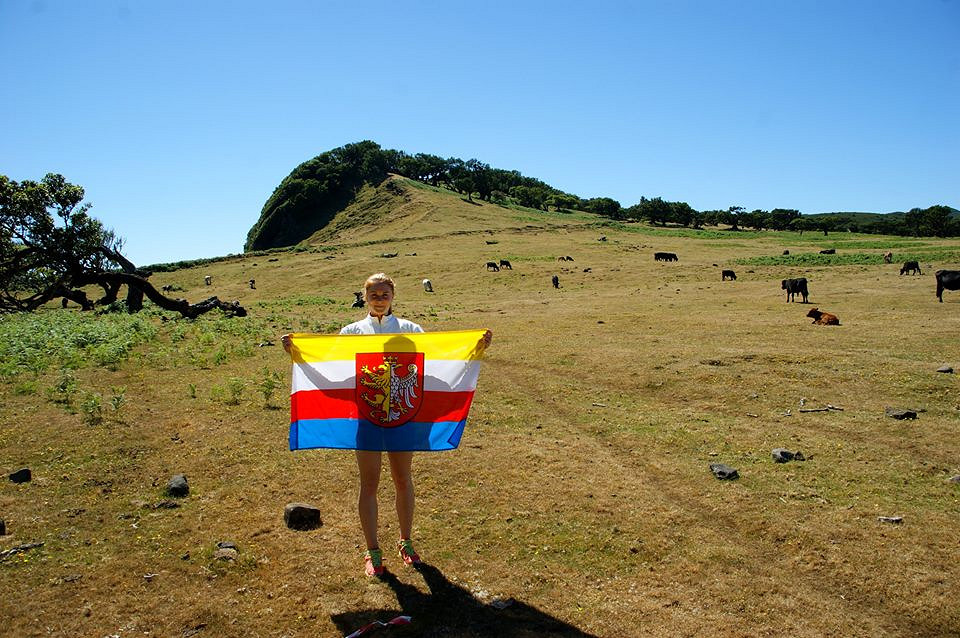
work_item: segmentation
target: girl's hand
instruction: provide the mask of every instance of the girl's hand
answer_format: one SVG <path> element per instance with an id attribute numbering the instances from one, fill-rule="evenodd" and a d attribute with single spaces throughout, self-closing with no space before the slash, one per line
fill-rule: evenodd
<path id="1" fill-rule="evenodd" d="M 285 334 L 281 336 L 281 342 L 284 349 L 288 354 L 291 352 L 291 343 L 289 334 Z"/>
<path id="2" fill-rule="evenodd" d="M 484 334 L 478 343 L 478 345 L 482 351 L 489 347 L 492 342 L 493 333 L 489 330 L 486 330 Z"/>

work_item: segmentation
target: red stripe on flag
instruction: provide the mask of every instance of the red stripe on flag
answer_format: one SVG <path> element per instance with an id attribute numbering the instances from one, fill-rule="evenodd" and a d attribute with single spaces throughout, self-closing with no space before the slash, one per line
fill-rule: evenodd
<path id="1" fill-rule="evenodd" d="M 317 390 L 300 391 L 291 395 L 291 422 L 309 419 L 358 418 L 355 388 L 347 389 Z M 475 391 L 457 392 L 425 391 L 421 406 L 412 420 L 418 422 L 457 422 L 466 419 Z"/>

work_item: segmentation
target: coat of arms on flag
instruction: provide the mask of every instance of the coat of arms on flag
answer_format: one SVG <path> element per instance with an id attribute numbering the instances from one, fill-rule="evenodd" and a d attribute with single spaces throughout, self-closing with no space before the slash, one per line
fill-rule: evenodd
<path id="1" fill-rule="evenodd" d="M 394 451 L 444 450 L 456 448 L 459 444 L 476 387 L 483 351 L 481 342 L 485 330 L 422 333 L 359 335 L 290 334 L 292 366 L 290 449 L 329 448 Z"/>
<path id="2" fill-rule="evenodd" d="M 356 358 L 356 389 L 360 415 L 373 423 L 382 427 L 395 427 L 407 422 L 415 416 L 422 402 L 423 371 L 424 353 L 357 353 Z"/>

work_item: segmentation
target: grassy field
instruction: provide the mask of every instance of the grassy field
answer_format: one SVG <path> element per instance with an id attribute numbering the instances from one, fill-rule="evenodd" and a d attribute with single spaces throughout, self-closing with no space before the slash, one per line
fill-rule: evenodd
<path id="1" fill-rule="evenodd" d="M 188 322 L 152 310 L 133 317 L 52 310 L 29 317 L 0 317 L 0 470 L 32 469 L 31 483 L 0 482 L 0 515 L 7 527 L 0 552 L 31 542 L 43 545 L 0 557 L 0 636 L 339 636 L 374 620 L 409 614 L 415 624 L 382 634 L 436 636 L 960 636 L 960 485 L 947 480 L 960 473 L 958 376 L 935 371 L 945 363 L 960 369 L 960 294 L 947 292 L 941 305 L 934 296 L 933 269 L 960 267 L 960 240 L 918 240 L 842 234 L 692 232 L 463 203 L 455 195 L 407 187 L 419 202 L 382 229 L 347 224 L 344 236 L 296 252 L 244 257 L 153 276 L 155 284 L 177 284 L 192 302 L 212 294 L 241 301 L 251 313 L 244 320 L 208 317 Z M 388 555 L 389 577 L 381 582 L 362 575 L 362 540 L 355 510 L 356 467 L 349 451 L 287 451 L 289 360 L 278 344 L 287 331 L 333 332 L 362 313 L 348 307 L 367 274 L 384 270 L 398 279 L 397 313 L 432 330 L 489 328 L 495 333 L 460 449 L 415 456 L 417 547 L 429 565 L 418 573 Z M 290 531 L 283 524 L 283 507 L 296 500 L 320 507 L 325 525 L 313 532 Z M 381 485 L 381 537 L 387 546 L 397 530 L 388 476 Z M 800 275 L 808 278 L 811 304 L 785 303 L 779 280 Z M 192 492 L 171 507 L 163 488 L 174 473 L 186 473 Z M 840 316 L 840 327 L 813 326 L 805 315 L 813 306 Z M 770 451 L 778 447 L 802 451 L 808 460 L 775 465 Z M 737 467 L 740 480 L 718 482 L 708 468 L 714 462 Z M 235 542 L 239 557 L 230 563 L 213 558 L 218 541 Z M 924 275 L 899 276 L 899 260 L 919 256 Z M 887 406 L 919 411 L 913 422 L 885 417 Z M 485 261 L 510 258 L 515 269 L 487 273 Z M 676 252 L 679 263 L 654 262 L 654 250 Z M 720 269 L 735 269 L 738 280 L 721 282 Z M 421 290 L 423 277 L 432 279 L 436 293 Z M 881 263 L 884 250 L 894 251 L 894 264 Z M 801 412 L 831 405 L 843 410 Z"/>

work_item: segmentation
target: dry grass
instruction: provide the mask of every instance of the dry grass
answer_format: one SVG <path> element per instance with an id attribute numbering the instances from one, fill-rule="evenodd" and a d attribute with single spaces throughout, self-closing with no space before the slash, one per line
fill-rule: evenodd
<path id="1" fill-rule="evenodd" d="M 253 312 L 233 335 L 212 324 L 156 321 L 160 335 L 115 370 L 87 365 L 76 372 L 79 388 L 104 393 L 125 386 L 127 406 L 94 426 L 45 398 L 57 372 L 21 376 L 1 385 L 0 469 L 32 468 L 32 483 L 0 483 L 0 513 L 11 535 L 0 538 L 0 550 L 33 541 L 44 546 L 0 561 L 2 635 L 333 636 L 408 612 L 416 625 L 392 635 L 555 635 L 934 636 L 959 635 L 960 486 L 945 481 L 960 471 L 956 449 L 960 412 L 956 376 L 934 372 L 944 362 L 959 368 L 960 296 L 936 303 L 932 273 L 900 277 L 897 265 L 802 266 L 736 266 L 736 259 L 813 251 L 825 240 L 844 254 L 844 241 L 861 242 L 855 251 L 883 253 L 883 237 L 685 237 L 671 231 L 588 227 L 583 216 L 542 215 L 484 205 L 493 233 L 479 233 L 452 196 L 416 191 L 443 214 L 396 221 L 388 236 L 442 237 L 391 241 L 378 230 L 334 250 L 232 260 L 204 268 L 155 275 L 156 282 L 180 284 L 192 300 L 211 293 L 240 300 Z M 292 330 L 331 331 L 358 316 L 348 305 L 364 276 L 383 269 L 399 279 L 398 312 L 432 330 L 488 326 L 495 334 L 463 444 L 456 452 L 416 455 L 418 506 L 414 537 L 431 567 L 418 574 L 387 558 L 395 576 L 381 583 L 362 576 L 352 455 L 336 451 L 286 451 L 287 408 L 267 407 L 258 387 L 272 370 L 284 376 L 273 403 L 283 406 L 289 365 L 280 347 L 256 347 L 264 338 Z M 325 525 L 315 532 L 292 532 L 282 525 L 283 506 L 295 500 L 320 506 Z M 155 508 L 172 473 L 187 473 L 193 491 L 176 509 Z M 810 279 L 811 305 L 784 303 L 778 280 L 800 274 Z M 384 543 L 397 533 L 386 477 L 380 505 Z M 772 447 L 800 448 L 809 460 L 777 466 L 769 459 Z M 813 305 L 840 316 L 841 327 L 812 326 L 804 315 Z M 219 564 L 211 555 L 220 539 L 237 543 L 239 561 Z M 740 481 L 718 482 L 707 468 L 714 461 L 739 467 Z M 885 405 L 921 409 L 919 420 L 900 422 L 883 416 Z M 508 257 L 515 270 L 488 274 L 484 262 Z M 678 252 L 679 263 L 654 263 L 653 249 Z M 844 411 L 800 413 L 801 398 L 808 408 L 834 404 Z M 517 601 L 504 611 L 483 603 L 497 597 Z M 720 282 L 721 266 L 737 270 L 737 282 Z M 956 251 L 960 241 L 928 242 L 937 250 Z M 880 524 L 877 516 L 903 516 L 902 525 Z M 429 276 L 437 292 L 428 296 L 418 284 Z"/>

